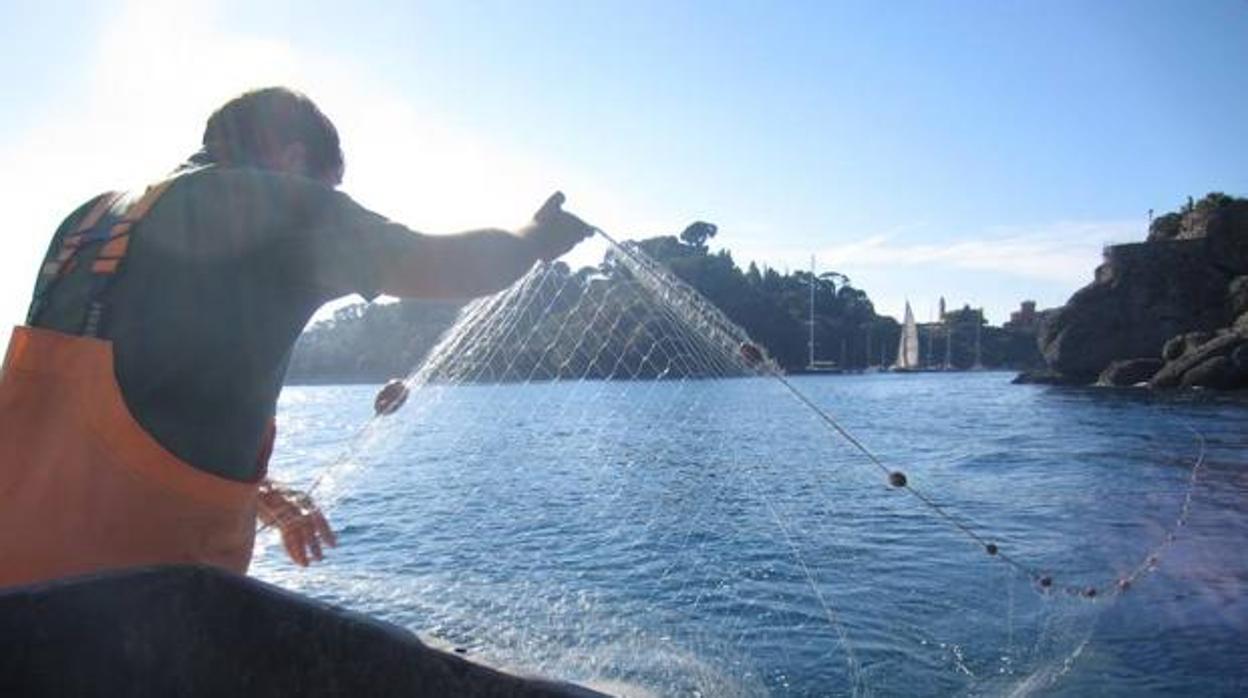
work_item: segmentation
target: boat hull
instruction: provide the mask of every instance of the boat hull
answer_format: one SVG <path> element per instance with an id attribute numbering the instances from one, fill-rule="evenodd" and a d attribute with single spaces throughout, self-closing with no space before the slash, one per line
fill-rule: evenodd
<path id="1" fill-rule="evenodd" d="M 426 646 L 413 633 L 396 626 L 297 595 L 252 579 L 201 566 L 169 566 L 128 570 L 0 590 L 0 696 L 305 696 L 485 696 L 580 697 L 605 695 L 573 685 L 514 676 Z"/>

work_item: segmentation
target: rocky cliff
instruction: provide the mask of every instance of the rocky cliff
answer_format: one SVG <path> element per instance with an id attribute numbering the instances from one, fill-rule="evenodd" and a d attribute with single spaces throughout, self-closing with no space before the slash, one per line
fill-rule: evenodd
<path id="1" fill-rule="evenodd" d="M 1107 247 L 1093 282 L 1075 293 L 1064 306 L 1048 314 L 1036 338 L 1049 369 L 1039 380 L 1075 384 L 1132 385 L 1145 382 L 1156 388 L 1187 387 L 1248 388 L 1248 200 L 1212 194 L 1178 212 L 1164 215 L 1153 221 L 1147 242 Z"/>

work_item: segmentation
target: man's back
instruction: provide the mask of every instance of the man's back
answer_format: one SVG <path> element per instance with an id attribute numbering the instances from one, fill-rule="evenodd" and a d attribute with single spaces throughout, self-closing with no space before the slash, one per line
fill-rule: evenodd
<path id="1" fill-rule="evenodd" d="M 203 470 L 236 480 L 253 480 L 268 421 L 272 417 L 291 347 L 309 318 L 326 300 L 354 292 L 375 296 L 376 264 L 387 243 L 399 245 L 406 230 L 363 209 L 339 192 L 310 179 L 249 168 L 208 168 L 180 175 L 135 228 L 122 270 L 104 296 L 108 313 L 101 337 L 114 342 L 116 376 L 128 407 L 142 427 L 179 458 Z M 36 324 L 72 333 L 81 314 L 85 288 L 55 287 Z"/>

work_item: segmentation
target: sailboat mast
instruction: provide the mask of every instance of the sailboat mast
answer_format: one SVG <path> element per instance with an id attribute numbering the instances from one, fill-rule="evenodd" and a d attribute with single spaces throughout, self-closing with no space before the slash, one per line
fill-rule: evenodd
<path id="1" fill-rule="evenodd" d="M 983 309 L 980 307 L 978 320 L 976 324 L 975 351 L 975 359 L 974 364 L 975 368 L 982 368 L 981 341 L 981 329 L 983 322 Z"/>
<path id="2" fill-rule="evenodd" d="M 948 370 L 952 368 L 951 359 L 951 350 L 952 324 L 947 321 L 945 324 L 946 328 L 946 348 L 944 364 L 944 368 Z"/>
<path id="3" fill-rule="evenodd" d="M 811 255 L 809 302 L 809 326 L 808 349 L 808 367 L 813 367 L 815 362 L 815 255 Z"/>
<path id="4" fill-rule="evenodd" d="M 868 323 L 866 330 L 864 357 L 864 368 L 869 368 L 871 365 L 872 354 L 871 347 L 871 325 Z"/>

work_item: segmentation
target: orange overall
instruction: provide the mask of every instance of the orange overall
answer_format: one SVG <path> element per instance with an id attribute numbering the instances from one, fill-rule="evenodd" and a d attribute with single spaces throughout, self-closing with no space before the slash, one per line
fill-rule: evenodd
<path id="1" fill-rule="evenodd" d="M 0 375 L 0 587 L 120 567 L 161 563 L 206 563 L 244 574 L 249 565 L 254 540 L 257 485 L 225 479 L 190 466 L 164 448 L 133 419 L 115 378 L 112 342 L 92 336 L 100 308 L 91 308 L 83 337 L 29 326 L 15 327 Z M 50 278 L 93 254 L 91 273 L 103 275 L 115 274 L 123 261 L 130 231 L 165 189 L 159 184 L 126 208 L 118 221 L 88 243 L 80 236 L 98 224 L 102 214 L 118 198 L 105 196 L 77 228 L 78 237 L 69 235 L 57 260 L 46 265 L 42 273 Z"/>

